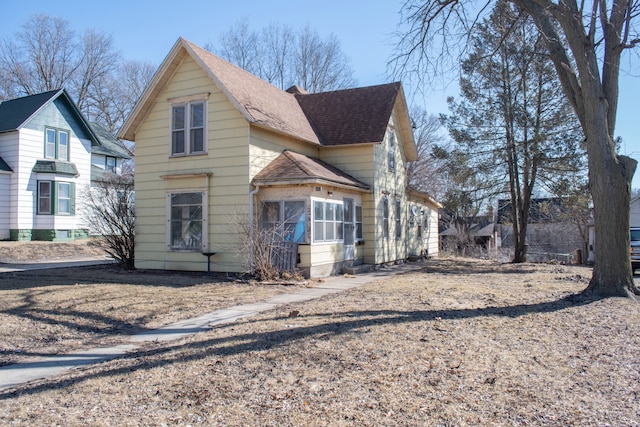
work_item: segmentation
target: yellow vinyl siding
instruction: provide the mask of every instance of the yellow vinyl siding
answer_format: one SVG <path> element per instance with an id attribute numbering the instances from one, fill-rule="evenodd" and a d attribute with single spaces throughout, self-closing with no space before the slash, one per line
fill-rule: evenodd
<path id="1" fill-rule="evenodd" d="M 406 158 L 403 148 L 404 144 L 402 132 L 395 127 L 397 110 L 394 109 L 383 143 L 374 147 L 374 195 L 375 217 L 374 238 L 376 245 L 375 258 L 373 262 L 377 264 L 405 259 L 408 255 L 406 241 L 407 219 L 406 172 L 405 166 Z M 383 238 L 382 201 L 385 196 L 389 199 L 389 239 Z M 391 172 L 388 166 L 389 134 L 388 129 L 393 129 L 395 134 L 395 169 Z M 400 217 L 402 234 L 400 240 L 396 239 L 395 202 L 398 197 L 401 202 L 401 213 Z"/>
<path id="2" fill-rule="evenodd" d="M 251 156 L 250 173 L 251 179 L 279 155 L 285 150 L 290 150 L 316 158 L 318 157 L 318 148 L 308 143 L 302 142 L 252 125 L 251 130 L 251 143 L 250 152 Z"/>
<path id="3" fill-rule="evenodd" d="M 239 214 L 247 212 L 249 179 L 248 123 L 210 78 L 191 58 L 187 57 L 178 67 L 173 77 L 159 94 L 154 105 L 136 133 L 136 208 L 137 213 L 136 264 L 139 268 L 155 268 L 205 271 L 207 259 L 200 252 L 172 252 L 167 249 L 167 217 L 166 196 L 169 191 L 208 191 L 208 251 L 221 253 L 211 258 L 212 270 L 223 264 L 220 268 L 225 271 L 244 271 L 244 263 L 235 253 L 241 244 L 237 232 L 230 224 Z M 198 94 L 208 95 L 206 111 L 207 117 L 207 154 L 170 158 L 170 117 L 171 99 Z M 204 177 L 162 179 L 161 176 L 181 174 L 199 174 L 204 172 L 210 173 L 208 189 Z"/>
<path id="4" fill-rule="evenodd" d="M 373 168 L 374 166 L 374 144 L 325 148 L 320 151 L 320 159 L 338 168 L 359 180 L 371 186 L 373 182 L 372 178 L 374 174 Z"/>

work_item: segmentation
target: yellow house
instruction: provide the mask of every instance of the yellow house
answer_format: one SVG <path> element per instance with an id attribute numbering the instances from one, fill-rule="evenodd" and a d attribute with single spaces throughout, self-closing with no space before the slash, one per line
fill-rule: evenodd
<path id="1" fill-rule="evenodd" d="M 262 229 L 277 229 L 281 240 L 297 243 L 297 268 L 311 277 L 340 273 L 347 266 L 362 264 L 375 265 L 405 260 L 411 256 L 437 255 L 437 203 L 427 195 L 407 188 L 405 163 L 415 160 L 417 154 L 403 90 L 399 83 L 311 94 L 295 86 L 285 92 L 182 38 L 173 46 L 120 132 L 119 137 L 136 142 L 136 264 L 137 268 L 206 271 L 209 253 L 211 271 L 244 272 L 251 264 L 245 238 Z"/>

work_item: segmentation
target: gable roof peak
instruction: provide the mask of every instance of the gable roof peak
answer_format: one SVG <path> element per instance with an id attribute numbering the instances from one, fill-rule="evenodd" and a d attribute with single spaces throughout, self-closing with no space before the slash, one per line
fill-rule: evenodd
<path id="1" fill-rule="evenodd" d="M 310 93 L 305 89 L 297 85 L 294 85 L 285 90 L 287 91 L 286 92 L 296 95 L 305 95 Z"/>

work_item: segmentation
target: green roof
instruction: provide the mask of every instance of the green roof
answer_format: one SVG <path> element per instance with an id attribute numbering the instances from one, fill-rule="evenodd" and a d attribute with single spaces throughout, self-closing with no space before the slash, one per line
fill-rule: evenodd
<path id="1" fill-rule="evenodd" d="M 99 123 L 95 122 L 91 122 L 90 125 L 98 139 L 99 144 L 101 145 L 92 147 L 92 153 L 100 154 L 108 156 L 126 159 L 131 159 L 132 155 L 130 151 L 105 127 Z"/>
<path id="2" fill-rule="evenodd" d="M 79 175 L 75 164 L 68 162 L 52 160 L 38 160 L 32 170 L 35 173 L 50 173 L 60 175 L 64 175 L 77 176 Z"/>
<path id="3" fill-rule="evenodd" d="M 29 120 L 38 111 L 51 100 L 58 96 L 61 90 L 56 90 L 28 96 L 7 101 L 0 103 L 0 132 L 7 132 L 17 130 Z"/>
<path id="4" fill-rule="evenodd" d="M 0 171 L 9 172 L 13 172 L 9 165 L 0 157 Z"/>

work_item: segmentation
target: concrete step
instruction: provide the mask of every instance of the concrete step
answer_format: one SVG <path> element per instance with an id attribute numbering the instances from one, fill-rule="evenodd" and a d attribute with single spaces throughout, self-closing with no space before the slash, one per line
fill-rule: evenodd
<path id="1" fill-rule="evenodd" d="M 347 267 L 343 267 L 343 274 L 349 274 L 353 275 L 370 272 L 370 271 L 374 270 L 375 266 L 370 264 L 358 264 L 360 265 L 356 265 Z"/>

